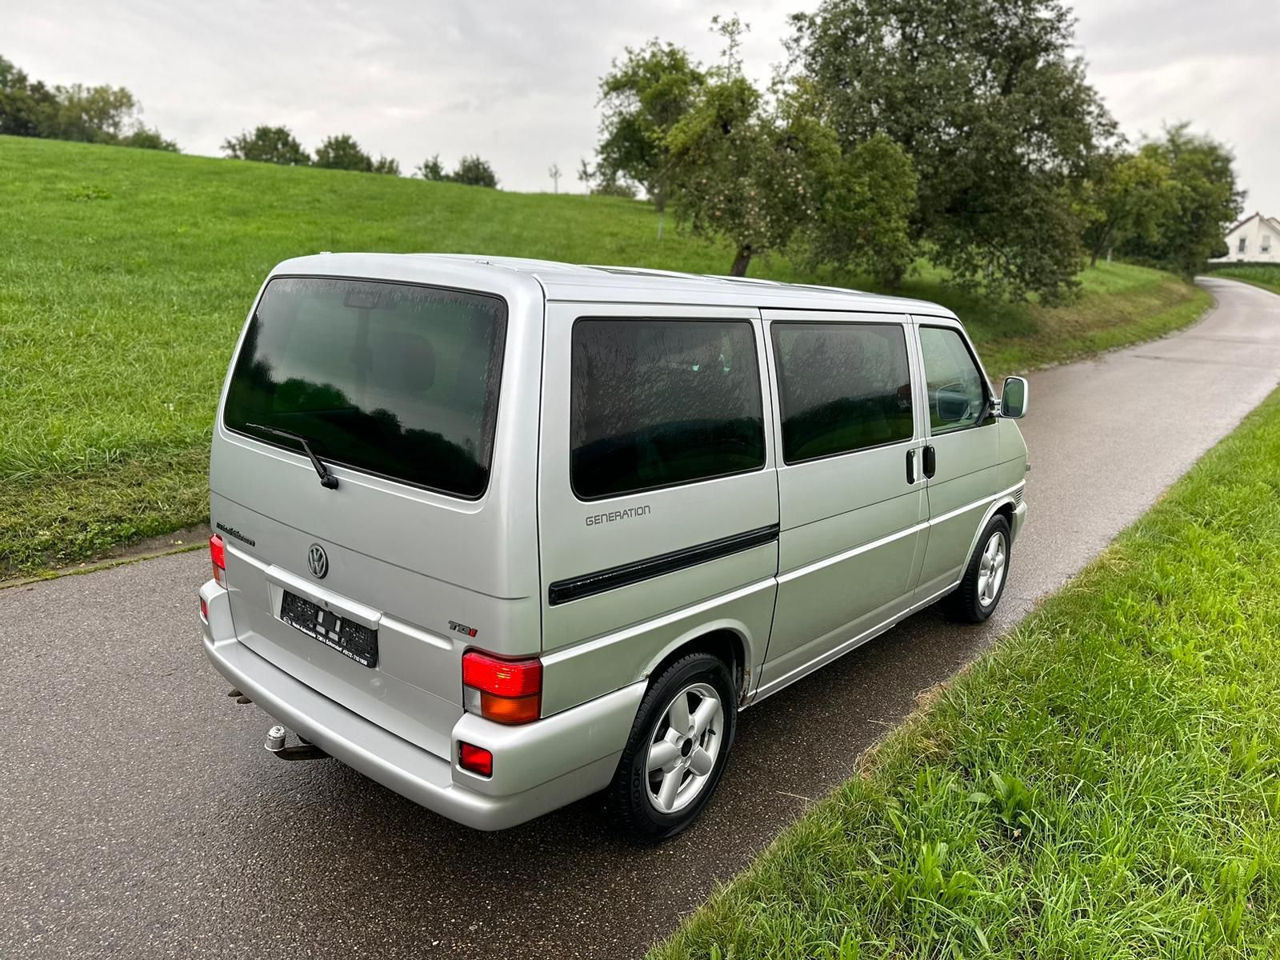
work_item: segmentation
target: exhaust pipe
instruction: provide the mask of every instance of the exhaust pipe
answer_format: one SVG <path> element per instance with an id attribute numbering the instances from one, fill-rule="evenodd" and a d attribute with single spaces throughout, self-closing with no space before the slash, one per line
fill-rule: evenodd
<path id="1" fill-rule="evenodd" d="M 268 730 L 264 744 L 264 748 L 279 759 L 291 761 L 326 759 L 330 756 L 315 745 L 303 740 L 299 737 L 300 743 L 294 746 L 286 746 L 288 732 L 284 726 L 276 724 Z"/>

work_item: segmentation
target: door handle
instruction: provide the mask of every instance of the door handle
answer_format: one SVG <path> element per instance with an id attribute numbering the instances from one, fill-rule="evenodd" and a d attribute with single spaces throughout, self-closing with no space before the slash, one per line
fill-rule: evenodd
<path id="1" fill-rule="evenodd" d="M 915 450 L 911 449 L 906 452 L 906 477 L 908 484 L 913 484 L 916 482 L 915 459 Z"/>
<path id="2" fill-rule="evenodd" d="M 936 449 L 931 445 L 926 445 L 923 449 L 922 459 L 924 476 L 931 479 L 934 475 L 936 471 Z"/>

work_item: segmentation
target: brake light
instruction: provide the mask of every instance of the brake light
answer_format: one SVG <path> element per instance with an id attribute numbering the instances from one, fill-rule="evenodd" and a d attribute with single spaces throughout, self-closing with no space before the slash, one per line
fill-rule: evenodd
<path id="1" fill-rule="evenodd" d="M 203 596 L 200 599 L 200 612 L 202 620 L 206 623 L 208 622 L 208 607 L 207 602 Z"/>
<path id="2" fill-rule="evenodd" d="M 467 710 L 499 723 L 520 725 L 540 718 L 540 704 L 542 665 L 538 659 L 516 660 L 505 660 L 474 650 L 464 654 L 462 664 L 464 703 Z"/>
<path id="3" fill-rule="evenodd" d="M 490 751 L 465 742 L 459 741 L 459 765 L 464 769 L 485 777 L 491 777 L 493 769 L 493 757 Z"/>
<path id="4" fill-rule="evenodd" d="M 220 535 L 215 534 L 209 540 L 213 577 L 214 581 L 221 587 L 226 587 L 225 555 L 224 543 Z"/>

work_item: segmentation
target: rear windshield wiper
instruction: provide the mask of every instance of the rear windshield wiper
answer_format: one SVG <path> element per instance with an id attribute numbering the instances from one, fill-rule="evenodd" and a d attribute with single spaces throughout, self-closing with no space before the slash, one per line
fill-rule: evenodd
<path id="1" fill-rule="evenodd" d="M 299 443 L 309 458 L 320 479 L 321 485 L 328 489 L 336 489 L 340 485 L 337 477 L 333 475 L 322 461 L 315 455 L 306 439 L 302 436 L 282 429 L 254 423 L 245 423 L 249 428 L 269 434 L 289 439 Z"/>

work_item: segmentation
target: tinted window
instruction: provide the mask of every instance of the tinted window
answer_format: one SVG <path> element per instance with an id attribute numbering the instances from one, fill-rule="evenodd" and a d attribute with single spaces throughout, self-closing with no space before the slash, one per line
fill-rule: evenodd
<path id="1" fill-rule="evenodd" d="M 913 435 L 912 397 L 904 327 L 896 324 L 832 323 L 774 323 L 772 327 L 780 389 L 784 461 L 794 463 L 908 439 Z"/>
<path id="2" fill-rule="evenodd" d="M 638 491 L 758 469 L 765 460 L 761 391 L 753 330 L 748 322 L 736 321 L 600 320 L 580 320 L 573 330 L 571 384 L 571 481 L 577 496 L 587 499 Z"/>
<path id="3" fill-rule="evenodd" d="M 372 281 L 313 278 L 278 278 L 270 282 L 251 321 L 232 375 L 224 412 L 226 426 L 264 441 L 298 449 L 291 441 L 264 434 L 253 423 L 305 436 L 319 458 L 468 498 L 480 497 L 488 483 L 507 311 L 502 300 L 484 295 Z"/>
<path id="4" fill-rule="evenodd" d="M 974 425 L 983 417 L 987 409 L 986 392 L 983 378 L 961 335 L 952 328 L 920 327 L 920 337 L 926 380 L 932 433 L 937 434 Z"/>

